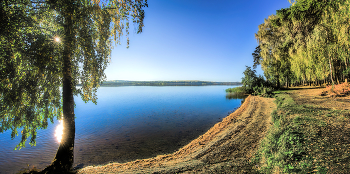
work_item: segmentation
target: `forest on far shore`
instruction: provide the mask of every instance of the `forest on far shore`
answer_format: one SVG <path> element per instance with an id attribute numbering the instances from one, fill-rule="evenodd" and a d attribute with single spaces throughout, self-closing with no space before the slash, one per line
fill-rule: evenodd
<path id="1" fill-rule="evenodd" d="M 206 81 L 202 81 L 192 80 L 194 81 L 189 80 L 171 81 L 136 81 L 116 80 L 112 80 L 110 81 L 106 81 L 101 84 L 101 86 L 110 86 L 108 87 L 117 86 L 196 86 L 215 85 L 242 85 L 242 83 L 238 82 L 216 82 Z"/>

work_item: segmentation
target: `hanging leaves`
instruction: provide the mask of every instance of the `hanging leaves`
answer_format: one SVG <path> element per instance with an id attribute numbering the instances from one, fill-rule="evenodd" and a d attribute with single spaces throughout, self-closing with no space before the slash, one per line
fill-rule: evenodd
<path id="1" fill-rule="evenodd" d="M 20 143 L 16 148 L 24 147 L 26 140 L 31 137 L 30 144 L 35 146 L 36 130 L 40 128 L 47 128 L 49 118 L 52 123 L 55 117 L 60 118 L 62 114 L 62 99 L 61 90 L 63 74 L 63 55 L 65 46 L 70 45 L 71 55 L 73 91 L 75 95 L 80 95 L 85 102 L 90 101 L 96 103 L 96 92 L 101 82 L 106 79 L 104 72 L 110 59 L 113 37 L 115 43 L 119 45 L 121 37 L 129 35 L 129 22 L 137 26 L 137 33 L 142 32 L 144 15 L 143 7 L 147 7 L 147 1 L 139 0 L 77 0 L 73 1 L 61 0 L 32 1 L 28 0 L 6 0 L 0 2 L 0 24 L 0 61 L 0 132 L 12 129 L 12 138 L 19 134 L 17 130 L 21 130 L 22 138 Z M 64 32 L 66 16 L 70 16 L 72 30 L 68 37 Z M 82 84 L 82 88 L 77 88 L 77 84 Z M 129 37 L 126 42 L 129 46 Z"/>

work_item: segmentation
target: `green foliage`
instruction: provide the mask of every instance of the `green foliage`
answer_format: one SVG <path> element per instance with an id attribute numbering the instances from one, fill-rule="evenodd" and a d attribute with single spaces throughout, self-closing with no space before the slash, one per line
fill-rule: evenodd
<path id="1" fill-rule="evenodd" d="M 265 80 L 261 75 L 257 76 L 256 73 L 256 71 L 251 69 L 251 67 L 246 66 L 246 70 L 242 73 L 245 75 L 242 79 L 242 82 L 243 86 L 239 88 L 235 89 L 227 89 L 226 92 L 237 92 L 251 94 L 256 95 L 260 95 L 264 97 L 271 97 L 273 96 L 272 91 L 273 93 L 274 89 L 270 83 L 266 81 Z"/>
<path id="2" fill-rule="evenodd" d="M 259 95 L 263 97 L 269 97 L 269 98 L 273 97 L 273 94 L 274 88 L 270 87 L 260 86 L 257 86 L 253 87 L 253 95 Z"/>
<path id="3" fill-rule="evenodd" d="M 225 90 L 227 93 L 235 93 L 242 94 L 246 93 L 246 91 L 245 87 L 242 86 L 242 87 L 229 88 Z"/>
<path id="4" fill-rule="evenodd" d="M 344 128 L 340 133 L 338 126 L 348 121 L 349 117 L 346 111 L 321 109 L 314 106 L 306 105 L 297 105 L 287 93 L 283 92 L 278 92 L 281 94 L 276 94 L 276 103 L 278 107 L 272 114 L 272 120 L 273 124 L 261 144 L 259 150 L 254 159 L 256 164 L 260 162 L 260 172 L 265 173 L 312 173 L 316 171 L 320 173 L 338 173 L 335 171 L 348 171 L 347 167 L 350 157 L 347 150 L 349 140 L 344 138 L 350 131 Z"/>
<path id="5" fill-rule="evenodd" d="M 278 95 L 276 95 L 275 98 L 276 99 L 275 102 L 276 103 L 278 107 L 283 108 L 285 108 L 289 106 L 295 105 L 295 103 L 291 97 L 288 97 L 290 96 L 286 93 L 276 92 L 280 94 Z"/>
<path id="6" fill-rule="evenodd" d="M 124 34 L 129 35 L 129 22 L 135 23 L 138 33 L 142 31 L 144 15 L 143 8 L 148 5 L 142 0 L 126 1 L 120 2 L 111 0 L 107 5 L 103 2 L 75 0 L 75 1 L 43 1 L 38 2 L 27 0 L 6 0 L 0 2 L 0 22 L 2 26 L 0 30 L 0 108 L 0 132 L 12 129 L 12 139 L 18 134 L 18 129 L 22 129 L 22 138 L 20 143 L 16 148 L 24 147 L 26 139 L 31 137 L 30 145 L 35 145 L 36 129 L 46 128 L 50 119 L 52 123 L 55 117 L 59 119 L 62 117 L 62 97 L 60 88 L 62 84 L 63 76 L 64 59 L 69 60 L 72 65 L 71 70 L 70 83 L 73 84 L 73 91 L 75 95 L 80 95 L 85 102 L 90 101 L 96 103 L 96 91 L 100 84 L 105 78 L 104 70 L 109 62 L 112 44 L 111 37 L 117 43 Z M 82 88 L 74 87 L 79 83 L 83 83 Z M 54 41 L 56 37 L 60 38 L 60 42 Z M 71 24 L 66 21 L 73 21 Z"/>
<path id="7" fill-rule="evenodd" d="M 244 76 L 243 78 L 242 76 L 242 83 L 244 86 L 247 93 L 252 93 L 253 91 L 253 87 L 255 86 L 257 77 L 256 75 L 256 71 L 251 69 L 251 67 L 246 66 L 246 70 L 243 72 Z"/>
<path id="8" fill-rule="evenodd" d="M 259 48 L 253 53 L 254 61 L 254 65 L 261 64 L 264 74 L 267 79 L 278 87 L 284 83 L 287 85 L 294 82 L 316 82 L 321 80 L 334 79 L 344 80 L 343 71 L 347 75 L 350 58 L 349 53 L 350 38 L 348 32 L 350 26 L 349 22 L 350 0 L 339 1 L 301 0 L 295 1 L 293 5 L 288 8 L 277 10 L 277 15 L 271 15 L 259 26 L 259 30 L 255 36 L 259 43 Z"/>
<path id="9" fill-rule="evenodd" d="M 274 111 L 272 115 L 273 126 L 269 130 L 268 134 L 263 141 L 259 150 L 259 158 L 262 159 L 262 158 L 266 159 L 265 166 L 260 170 L 267 173 L 273 173 L 279 171 L 285 173 L 305 172 L 312 171 L 312 169 L 305 168 L 301 167 L 300 163 L 304 164 L 306 153 L 304 146 L 306 140 L 304 134 L 299 125 L 300 117 L 296 118 L 294 122 L 292 117 L 289 117 L 293 114 L 290 112 L 281 112 L 280 109 L 292 106 L 293 101 L 288 95 L 282 94 L 276 96 L 276 102 L 278 106 L 278 110 Z M 290 124 L 290 122 L 294 123 L 296 124 Z"/>
<path id="10" fill-rule="evenodd" d="M 261 49 L 260 46 L 261 45 L 257 46 L 255 50 L 252 54 L 253 58 L 253 62 L 254 62 L 253 67 L 254 69 L 258 66 L 256 65 L 260 65 L 262 60 L 262 58 L 260 56 Z"/>
<path id="11" fill-rule="evenodd" d="M 0 79 L 1 83 L 0 88 L 0 104 L 1 108 L 0 113 L 1 127 L 0 132 L 10 129 L 12 129 L 11 138 L 14 138 L 18 133 L 18 129 L 22 127 L 22 138 L 20 143 L 15 149 L 24 147 L 26 139 L 31 137 L 29 145 L 35 145 L 36 133 L 36 129 L 48 127 L 48 120 L 53 121 L 54 116 L 60 117 L 62 112 L 61 107 L 60 80 L 62 64 L 59 57 L 60 50 L 62 49 L 61 45 L 53 42 L 52 38 L 62 28 L 57 23 L 53 23 L 55 12 L 46 8 L 40 9 L 30 12 L 34 8 L 30 1 L 3 1 L 0 3 L 2 16 L 0 24 L 4 24 L 0 29 Z M 45 30 L 41 29 L 45 26 Z M 11 3 L 17 3 L 16 5 Z"/>

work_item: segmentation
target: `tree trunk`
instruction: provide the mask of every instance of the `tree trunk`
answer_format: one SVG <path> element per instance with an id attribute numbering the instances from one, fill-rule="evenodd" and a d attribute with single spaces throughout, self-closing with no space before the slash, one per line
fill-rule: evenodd
<path id="1" fill-rule="evenodd" d="M 331 79 L 332 83 L 333 87 L 334 86 L 334 82 L 332 72 L 333 74 L 332 70 L 331 59 L 329 58 L 330 74 Z"/>
<path id="2" fill-rule="evenodd" d="M 338 76 L 337 77 L 337 84 L 339 85 L 340 84 Z"/>
<path id="3" fill-rule="evenodd" d="M 345 69 L 347 70 L 348 69 L 347 60 L 346 58 L 345 60 Z M 344 82 L 346 80 L 347 82 L 347 76 L 349 75 L 344 75 Z M 350 49 L 349 48 L 349 50 L 350 50 Z"/>
<path id="4" fill-rule="evenodd" d="M 64 14 L 65 20 L 64 30 L 65 32 L 64 42 L 63 61 L 63 121 L 63 133 L 61 141 L 55 157 L 50 166 L 46 168 L 43 172 L 46 173 L 58 173 L 62 172 L 65 173 L 72 169 L 74 157 L 74 151 L 75 129 L 75 123 L 74 104 L 73 91 L 72 66 L 72 51 L 73 37 L 74 37 L 72 28 L 73 28 L 72 14 L 70 10 Z"/>
<path id="5" fill-rule="evenodd" d="M 318 86 L 318 79 L 316 75 L 315 82 L 315 86 Z"/>
<path id="6" fill-rule="evenodd" d="M 280 89 L 281 85 L 280 84 L 279 75 L 277 75 L 277 88 Z"/>

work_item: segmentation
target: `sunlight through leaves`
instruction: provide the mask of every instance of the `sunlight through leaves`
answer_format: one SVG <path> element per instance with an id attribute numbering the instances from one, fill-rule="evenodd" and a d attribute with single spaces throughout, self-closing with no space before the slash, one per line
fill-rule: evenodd
<path id="1" fill-rule="evenodd" d="M 59 37 L 55 37 L 54 41 L 55 39 L 55 42 L 60 42 L 60 38 Z"/>

